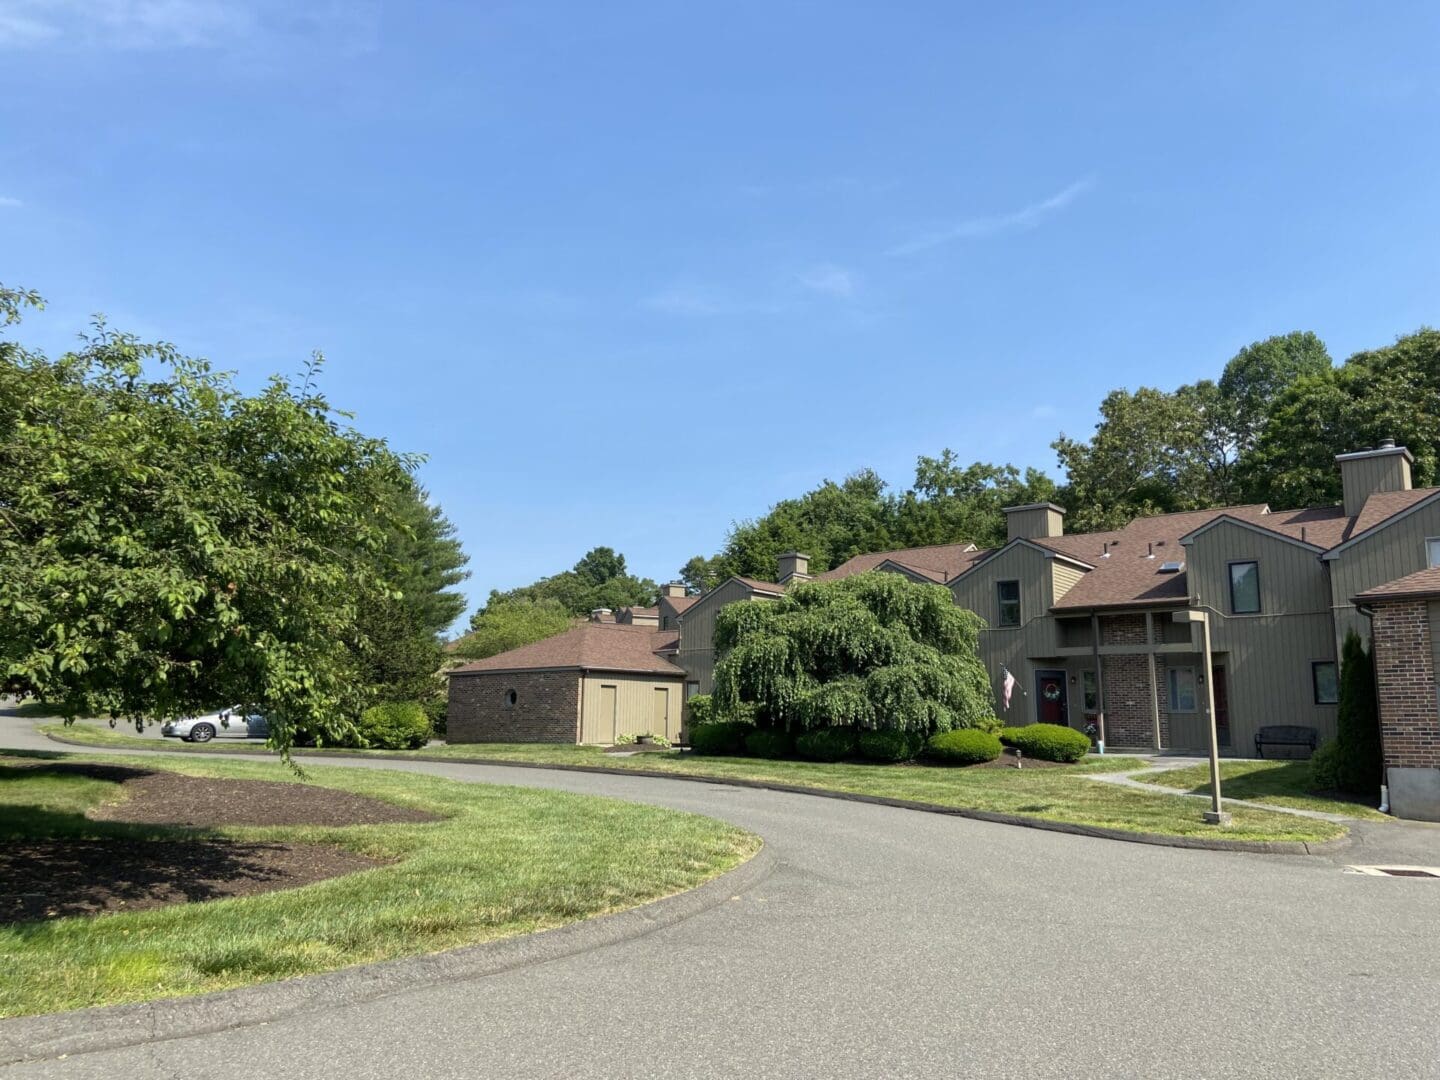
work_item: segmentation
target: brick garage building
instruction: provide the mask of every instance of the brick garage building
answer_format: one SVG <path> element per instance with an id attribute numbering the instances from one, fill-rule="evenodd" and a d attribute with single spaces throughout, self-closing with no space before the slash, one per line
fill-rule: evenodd
<path id="1" fill-rule="evenodd" d="M 1411 574 L 1355 596 L 1355 604 L 1370 614 L 1385 773 L 1392 811 L 1399 817 L 1440 822 L 1440 702 L 1436 682 L 1437 650 L 1440 646 L 1440 567 Z"/>
<path id="2" fill-rule="evenodd" d="M 448 743 L 529 742 L 613 744 L 620 735 L 655 734 L 679 738 L 685 673 L 665 657 L 673 654 L 678 634 L 643 625 L 594 620 L 548 639 L 449 671 Z"/>

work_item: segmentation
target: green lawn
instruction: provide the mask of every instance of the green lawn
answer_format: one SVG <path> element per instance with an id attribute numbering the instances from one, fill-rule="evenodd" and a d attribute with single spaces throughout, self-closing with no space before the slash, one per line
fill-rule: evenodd
<path id="1" fill-rule="evenodd" d="M 93 917 L 76 917 L 0 926 L 0 1017 L 211 991 L 469 944 L 547 928 L 630 907 L 692 887 L 742 862 L 760 848 L 758 838 L 730 825 L 694 815 L 595 797 L 460 782 L 405 773 L 316 766 L 306 769 L 307 781 L 448 815 L 444 821 L 413 825 L 228 828 L 203 833 L 237 839 L 325 842 L 396 863 L 288 891 Z M 125 836 L 175 839 L 194 834 L 184 829 L 89 821 L 83 811 L 116 795 L 117 784 L 83 777 L 27 773 L 18 756 L 0 758 L 0 838 Z M 104 757 L 105 764 L 126 764 L 214 777 L 294 781 L 294 774 L 277 761 L 194 760 Z"/>
<path id="2" fill-rule="evenodd" d="M 1083 779 L 1083 773 L 1131 771 L 1145 767 L 1139 758 L 1091 757 L 1076 766 L 1060 769 L 964 769 L 911 765 L 824 764 L 808 762 L 694 756 L 675 752 L 637 754 L 625 757 L 607 754 L 597 747 L 549 744 L 465 744 L 430 747 L 416 754 L 451 759 L 648 770 L 675 775 L 751 780 L 933 803 L 945 806 L 1009 813 L 1046 820 L 1166 835 L 1222 837 L 1233 839 L 1322 841 L 1344 835 L 1345 827 L 1270 811 L 1236 808 L 1232 824 L 1222 830 L 1204 824 L 1196 800 L 1156 795 Z M 41 729 L 96 745 L 156 748 L 156 741 L 84 725 L 61 729 L 58 725 Z"/>
<path id="3" fill-rule="evenodd" d="M 1221 784 L 1222 796 L 1302 809 L 1341 814 L 1369 820 L 1391 820 L 1371 806 L 1363 803 L 1316 795 L 1308 790 L 1309 763 L 1301 760 L 1277 761 L 1234 761 L 1221 763 Z M 1144 782 L 1200 794 L 1210 795 L 1210 772 L 1208 763 L 1139 777 Z"/>

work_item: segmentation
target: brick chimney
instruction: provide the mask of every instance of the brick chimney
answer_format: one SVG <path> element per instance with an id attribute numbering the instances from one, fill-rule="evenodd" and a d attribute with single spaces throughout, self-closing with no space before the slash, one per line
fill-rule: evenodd
<path id="1" fill-rule="evenodd" d="M 810 580 L 812 576 L 808 573 L 809 556 L 796 552 L 788 552 L 778 556 L 778 584 L 787 585 L 793 582 L 802 582 Z"/>
<path id="2" fill-rule="evenodd" d="M 1414 456 L 1404 447 L 1397 446 L 1393 438 L 1386 438 L 1375 448 L 1337 455 L 1336 459 L 1341 469 L 1344 514 L 1352 517 L 1359 514 L 1369 496 L 1379 492 L 1410 490 L 1412 486 L 1411 468 Z"/>
<path id="3" fill-rule="evenodd" d="M 660 588 L 660 593 L 661 597 L 676 598 L 684 597 L 688 594 L 684 582 L 669 582 L 664 584 Z"/>
<path id="4" fill-rule="evenodd" d="M 1044 502 L 1007 507 L 1001 510 L 1006 515 L 1007 541 L 1019 538 L 1030 539 L 1057 537 L 1063 535 L 1063 517 L 1067 511 L 1052 503 Z"/>

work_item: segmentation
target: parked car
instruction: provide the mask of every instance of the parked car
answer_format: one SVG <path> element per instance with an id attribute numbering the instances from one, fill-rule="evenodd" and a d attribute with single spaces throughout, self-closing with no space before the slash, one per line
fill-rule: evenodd
<path id="1" fill-rule="evenodd" d="M 161 728 L 161 735 L 199 743 L 207 742 L 217 737 L 248 738 L 268 738 L 268 727 L 265 717 L 260 714 L 246 714 L 240 705 L 213 713 L 167 722 Z"/>

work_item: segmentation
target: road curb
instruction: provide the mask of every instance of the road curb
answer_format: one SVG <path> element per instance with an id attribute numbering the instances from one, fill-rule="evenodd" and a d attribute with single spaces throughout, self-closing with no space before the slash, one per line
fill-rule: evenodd
<path id="1" fill-rule="evenodd" d="M 429 955 L 385 961 L 216 993 L 0 1020 L 0 1068 L 19 1063 L 113 1050 L 133 1045 L 187 1038 L 266 1023 L 299 1014 L 316 1013 L 444 983 L 474 980 L 638 939 L 732 901 L 765 880 L 776 864 L 769 847 L 763 845 L 755 854 L 735 868 L 690 890 L 612 914 L 596 916 L 557 928 Z"/>
<path id="2" fill-rule="evenodd" d="M 674 773 L 656 770 L 495 760 L 434 755 L 367 752 L 361 760 L 419 761 L 572 772 L 674 780 L 804 795 L 846 801 L 866 803 L 1027 828 L 1126 842 L 1187 849 L 1278 855 L 1327 855 L 1350 846 L 1351 833 L 1326 841 L 1253 841 L 1174 836 L 1063 822 L 976 809 L 764 781 Z M 174 754 L 222 757 L 276 757 L 270 751 L 170 751 Z M 46 737 L 58 743 L 112 752 L 118 748 L 89 746 L 46 733 Z M 326 756 L 343 760 L 346 755 L 320 750 L 300 750 L 295 756 Z M 137 753 L 166 753 L 165 749 L 144 749 Z"/>

